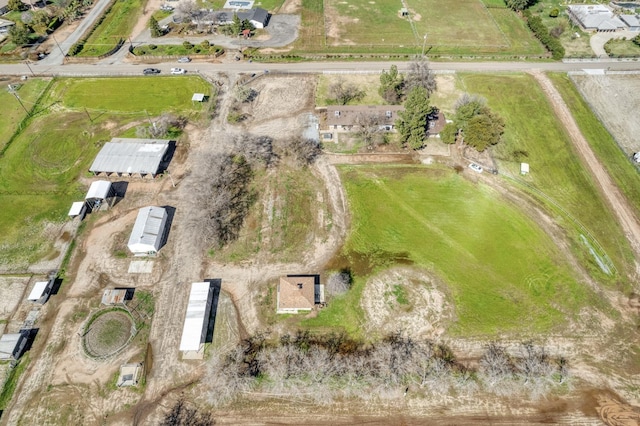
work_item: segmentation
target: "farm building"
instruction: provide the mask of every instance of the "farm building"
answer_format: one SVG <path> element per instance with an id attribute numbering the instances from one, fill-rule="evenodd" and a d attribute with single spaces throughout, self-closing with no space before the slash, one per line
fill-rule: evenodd
<path id="1" fill-rule="evenodd" d="M 69 217 L 74 218 L 79 216 L 82 218 L 86 212 L 86 208 L 87 208 L 86 202 L 73 202 L 68 214 Z"/>
<path id="2" fill-rule="evenodd" d="M 262 29 L 268 25 L 270 14 L 264 9 L 258 8 L 240 11 L 234 10 L 225 10 L 211 11 L 204 9 L 200 10 L 195 16 L 192 16 L 192 23 L 196 25 L 231 25 L 236 14 L 241 21 L 247 20 L 256 28 Z"/>
<path id="3" fill-rule="evenodd" d="M 170 140 L 156 139 L 142 139 L 114 138 L 109 142 L 105 143 L 95 159 L 89 170 L 95 174 L 138 176 L 144 177 L 149 176 L 153 177 L 159 172 L 160 166 L 166 155 L 169 149 Z"/>
<path id="4" fill-rule="evenodd" d="M 124 304 L 127 298 L 128 289 L 105 289 L 102 296 L 101 303 L 105 305 L 119 305 Z"/>
<path id="5" fill-rule="evenodd" d="M 9 20 L 3 19 L 0 18 L 0 34 L 7 34 L 10 30 L 15 24 L 14 22 Z M 4 4 L 6 8 L 7 0 L 0 0 L 0 14 L 3 14 L 7 11 L 3 12 L 2 10 L 3 6 L 2 5 Z"/>
<path id="6" fill-rule="evenodd" d="M 133 227 L 128 243 L 129 250 L 135 255 L 156 255 L 161 246 L 165 235 L 168 215 L 165 209 L 161 207 L 149 206 L 140 209 Z"/>
<path id="7" fill-rule="evenodd" d="M 116 383 L 117 387 L 122 387 L 135 386 L 137 385 L 143 368 L 141 363 L 134 363 L 132 364 L 125 364 L 121 365 L 119 375 Z"/>
<path id="8" fill-rule="evenodd" d="M 27 300 L 43 304 L 47 301 L 53 287 L 55 281 L 55 277 L 47 281 L 40 281 L 35 283 L 30 293 L 27 298 Z"/>
<path id="9" fill-rule="evenodd" d="M 92 182 L 88 191 L 85 197 L 85 202 L 93 208 L 97 208 L 105 201 L 109 198 L 113 197 L 114 193 L 111 182 L 102 180 Z"/>
<path id="10" fill-rule="evenodd" d="M 207 334 L 213 299 L 213 288 L 209 282 L 192 283 L 189 298 L 179 350 L 185 352 L 201 352 Z"/>
<path id="11" fill-rule="evenodd" d="M 277 313 L 283 314 L 286 313 L 297 313 L 301 311 L 310 311 L 318 304 L 324 303 L 324 286 L 320 284 L 320 279 L 319 275 L 288 275 L 279 278 L 281 279 L 277 288 Z"/>
<path id="12" fill-rule="evenodd" d="M 599 4 L 593 5 L 581 5 L 568 5 L 568 14 L 573 22 L 585 31 L 604 32 L 612 32 L 625 29 L 626 25 L 607 7 Z"/>
<path id="13" fill-rule="evenodd" d="M 29 339 L 29 330 L 20 330 L 20 333 L 10 334 L 5 334 L 0 337 L 0 360 L 8 360 L 12 359 L 16 360 L 20 358 L 24 352 Z"/>

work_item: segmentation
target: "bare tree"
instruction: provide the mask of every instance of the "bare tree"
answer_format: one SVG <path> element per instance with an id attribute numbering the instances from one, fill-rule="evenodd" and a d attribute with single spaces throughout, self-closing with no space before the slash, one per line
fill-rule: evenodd
<path id="1" fill-rule="evenodd" d="M 282 139 L 277 141 L 277 151 L 280 157 L 287 157 L 292 158 L 295 162 L 301 166 L 306 166 L 312 164 L 322 152 L 322 148 L 319 141 L 311 139 L 307 139 L 302 137 L 294 137 L 289 139 Z"/>
<path id="2" fill-rule="evenodd" d="M 424 57 L 420 57 L 411 62 L 409 66 L 409 69 L 406 75 L 405 80 L 406 93 L 410 92 L 417 87 L 423 87 L 427 92 L 429 97 L 437 88 L 437 84 L 434 72 L 429 67 L 429 63 Z"/>
<path id="3" fill-rule="evenodd" d="M 352 101 L 362 99 L 366 93 L 353 83 L 346 83 L 343 79 L 339 78 L 339 79 L 330 85 L 328 89 L 328 94 L 330 98 L 336 102 L 341 105 L 345 105 Z"/>
<path id="4" fill-rule="evenodd" d="M 260 166 L 269 167 L 276 163 L 278 159 L 278 156 L 274 150 L 274 146 L 273 139 L 267 136 L 258 136 L 245 134 L 235 136 L 232 140 L 232 144 L 234 152 L 243 155 L 248 162 L 255 168 Z"/>
<path id="5" fill-rule="evenodd" d="M 356 134 L 361 137 L 364 143 L 369 147 L 374 147 L 381 143 L 383 139 L 383 129 L 382 125 L 384 121 L 381 115 L 373 113 L 365 114 L 367 113 L 360 113 L 355 118 L 355 123 L 357 126 Z"/>
<path id="6" fill-rule="evenodd" d="M 328 295 L 335 296 L 346 293 L 350 289 L 352 281 L 351 274 L 347 271 L 343 270 L 344 271 L 337 272 L 330 275 L 325 286 L 325 289 Z"/>
<path id="7" fill-rule="evenodd" d="M 250 87 L 244 84 L 238 84 L 233 88 L 233 93 L 234 99 L 238 102 L 243 103 L 251 101 L 255 96 L 255 91 Z"/>
<path id="8" fill-rule="evenodd" d="M 181 397 L 163 419 L 160 425 L 163 426 L 211 426 L 216 424 L 216 423 L 211 414 L 212 413 L 200 411 L 194 408 L 187 406 L 184 400 Z"/>

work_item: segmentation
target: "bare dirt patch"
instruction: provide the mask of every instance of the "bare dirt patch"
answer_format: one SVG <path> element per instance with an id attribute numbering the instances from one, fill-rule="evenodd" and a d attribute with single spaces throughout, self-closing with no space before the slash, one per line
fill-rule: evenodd
<path id="1" fill-rule="evenodd" d="M 123 348 L 127 343 L 132 335 L 133 329 L 133 322 L 129 315 L 122 311 L 116 310 L 95 314 L 99 315 L 91 324 L 83 337 L 84 346 L 88 354 L 95 358 L 101 358 L 111 356 Z"/>
<path id="2" fill-rule="evenodd" d="M 0 320 L 8 320 L 13 314 L 18 306 L 18 305 L 25 295 L 29 279 L 28 277 L 0 277 Z"/>
<path id="3" fill-rule="evenodd" d="M 609 73 L 605 75 L 572 75 L 571 78 L 582 95 L 600 120 L 614 137 L 623 150 L 628 156 L 640 150 L 640 140 L 637 136 L 640 132 L 640 119 L 638 119 L 638 111 L 640 111 L 640 99 L 637 95 L 640 91 L 640 74 L 613 74 Z"/>
<path id="4" fill-rule="evenodd" d="M 453 310 L 445 295 L 440 289 L 434 277 L 430 276 L 427 272 L 410 268 L 392 268 L 369 279 L 364 290 L 361 304 L 366 314 L 368 320 L 366 326 L 369 333 L 385 335 L 396 331 L 401 330 L 411 337 L 418 338 L 436 338 L 443 334 L 446 328 L 446 324 L 451 320 Z"/>

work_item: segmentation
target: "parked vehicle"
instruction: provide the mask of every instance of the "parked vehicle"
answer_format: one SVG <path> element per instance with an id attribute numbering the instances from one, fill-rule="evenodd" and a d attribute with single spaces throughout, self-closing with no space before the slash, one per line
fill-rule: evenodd
<path id="1" fill-rule="evenodd" d="M 475 163 L 471 163 L 470 165 L 469 163 L 469 168 L 470 168 L 474 171 L 478 173 L 482 173 L 483 172 L 483 168 L 479 165 Z"/>
<path id="2" fill-rule="evenodd" d="M 169 5 L 163 4 L 160 9 L 163 11 L 173 11 L 174 9 L 174 7 Z"/>
<path id="3" fill-rule="evenodd" d="M 159 69 L 155 68 L 147 68 L 143 70 L 143 74 L 145 75 L 149 75 L 158 74 L 162 72 Z"/>
<path id="4" fill-rule="evenodd" d="M 186 70 L 182 68 L 171 68 L 171 74 L 177 75 L 178 74 L 186 74 Z"/>
<path id="5" fill-rule="evenodd" d="M 182 63 L 188 63 L 192 60 L 188 57 L 182 57 L 180 58 L 179 58 L 177 62 Z"/>

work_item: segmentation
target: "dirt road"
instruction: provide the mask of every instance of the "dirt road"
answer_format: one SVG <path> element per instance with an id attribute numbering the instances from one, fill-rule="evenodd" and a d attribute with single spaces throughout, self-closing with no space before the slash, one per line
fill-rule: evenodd
<path id="1" fill-rule="evenodd" d="M 610 205 L 635 253 L 636 259 L 640 259 L 640 224 L 634 210 L 620 191 L 595 155 L 584 136 L 581 132 L 567 106 L 560 94 L 545 74 L 538 71 L 530 72 L 537 80 L 552 105 L 555 112 L 559 119 L 564 124 L 574 146 L 579 153 L 598 185 L 604 197 Z M 636 263 L 636 270 L 640 269 L 640 264 Z"/>

